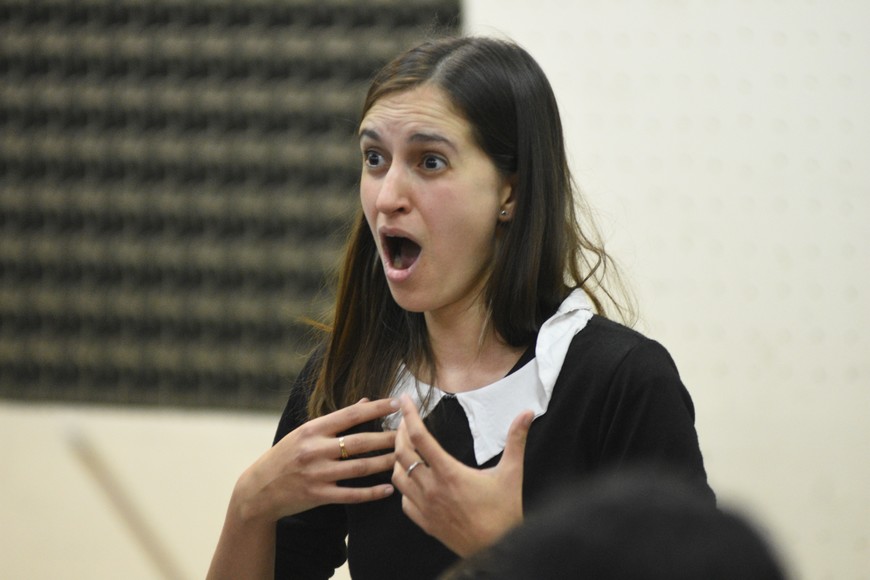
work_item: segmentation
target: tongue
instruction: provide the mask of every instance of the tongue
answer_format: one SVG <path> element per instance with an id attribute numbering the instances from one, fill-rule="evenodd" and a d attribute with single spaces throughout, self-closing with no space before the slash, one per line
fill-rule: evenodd
<path id="1" fill-rule="evenodd" d="M 392 260 L 392 266 L 397 269 L 402 270 L 409 268 L 418 258 L 421 249 L 419 245 L 408 239 L 404 239 L 396 245 Z"/>

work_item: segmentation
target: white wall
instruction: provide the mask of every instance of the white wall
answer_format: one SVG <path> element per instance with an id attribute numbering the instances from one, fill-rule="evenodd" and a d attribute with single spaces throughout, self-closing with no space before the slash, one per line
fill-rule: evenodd
<path id="1" fill-rule="evenodd" d="M 599 213 L 612 250 L 625 268 L 639 299 L 644 331 L 670 349 L 696 402 L 698 427 L 711 481 L 723 501 L 744 505 L 769 528 L 800 579 L 854 579 L 870 577 L 870 430 L 867 419 L 870 409 L 870 273 L 870 66 L 870 4 L 862 0 L 565 0 L 465 0 L 466 20 L 471 32 L 510 36 L 528 49 L 548 73 L 560 102 L 577 180 Z"/>
<path id="2" fill-rule="evenodd" d="M 237 476 L 270 444 L 277 418 L 263 415 L 180 412 L 21 405 L 0 402 L 0 578 L 12 580 L 86 579 L 90 580 L 185 579 L 204 578 L 220 530 L 227 501 Z M 159 555 L 172 571 L 164 574 L 129 524 L 130 514 L 136 527 L 157 540 Z"/>

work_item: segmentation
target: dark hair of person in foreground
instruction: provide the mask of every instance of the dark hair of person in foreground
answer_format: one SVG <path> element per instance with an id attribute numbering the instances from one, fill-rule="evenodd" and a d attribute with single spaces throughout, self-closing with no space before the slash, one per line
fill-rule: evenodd
<path id="1" fill-rule="evenodd" d="M 785 580 L 785 573 L 770 545 L 748 518 L 738 513 L 714 507 L 683 482 L 659 473 L 638 471 L 627 474 L 610 473 L 562 491 L 494 546 L 454 566 L 442 576 L 442 580 L 496 579 L 505 580 L 534 579 L 538 580 L 576 578 L 608 580 Z"/>

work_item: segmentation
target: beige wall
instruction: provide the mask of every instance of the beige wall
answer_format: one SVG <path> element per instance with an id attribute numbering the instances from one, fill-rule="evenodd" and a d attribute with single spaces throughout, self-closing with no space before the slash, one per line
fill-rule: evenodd
<path id="1" fill-rule="evenodd" d="M 714 0 L 692 1 L 668 0 L 466 0 L 466 15 L 471 31 L 511 36 L 538 58 L 553 83 L 563 113 L 577 180 L 598 210 L 612 250 L 624 265 L 639 297 L 644 330 L 670 349 L 697 404 L 697 422 L 712 483 L 724 500 L 746 506 L 771 530 L 801 579 L 858 579 L 870 576 L 870 429 L 866 418 L 870 409 L 870 238 L 870 76 L 868 72 L 870 5 L 862 0 Z"/>
<path id="2" fill-rule="evenodd" d="M 222 523 L 224 508 L 237 475 L 270 443 L 276 419 L 270 416 L 38 406 L 1 403 L 0 408 L 0 523 L 0 579 L 123 579 L 203 578 Z M 134 521 L 156 539 L 164 558 L 176 572 L 174 576 L 163 574 L 128 523 L 123 506 L 132 506 Z"/>
<path id="3" fill-rule="evenodd" d="M 269 415 L 179 411 L 129 410 L 74 406 L 36 406 L 0 402 L 0 563 L 0 578 L 12 580 L 86 579 L 91 580 L 132 580 L 195 579 L 204 577 L 222 524 L 225 507 L 237 476 L 271 443 L 278 417 Z M 347 578 L 344 570 L 336 578 Z"/>
<path id="4" fill-rule="evenodd" d="M 867 530 L 870 519 L 870 429 L 865 417 L 870 409 L 868 254 L 867 225 L 870 221 L 870 126 L 867 23 L 870 6 L 862 1 L 633 0 L 559 1 L 467 0 L 466 10 L 471 30 L 509 34 L 530 49 L 550 75 L 562 107 L 578 180 L 597 208 L 612 249 L 624 264 L 640 300 L 644 330 L 671 350 L 696 401 L 700 434 L 712 482 L 724 501 L 745 506 L 771 531 L 800 579 L 866 579 L 870 564 Z M 164 578 L 103 489 L 113 481 L 183 578 L 201 578 L 205 573 L 235 477 L 270 443 L 277 416 L 42 407 L 0 403 L 0 578 Z M 74 441 L 83 441 L 99 465 L 86 461 Z"/>

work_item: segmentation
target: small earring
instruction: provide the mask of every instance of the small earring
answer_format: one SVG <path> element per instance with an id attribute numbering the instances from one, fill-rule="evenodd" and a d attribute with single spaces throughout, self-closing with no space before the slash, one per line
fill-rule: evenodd
<path id="1" fill-rule="evenodd" d="M 503 217 L 507 217 L 508 215 L 508 214 L 507 210 L 503 209 L 500 212 L 500 216 Z"/>

